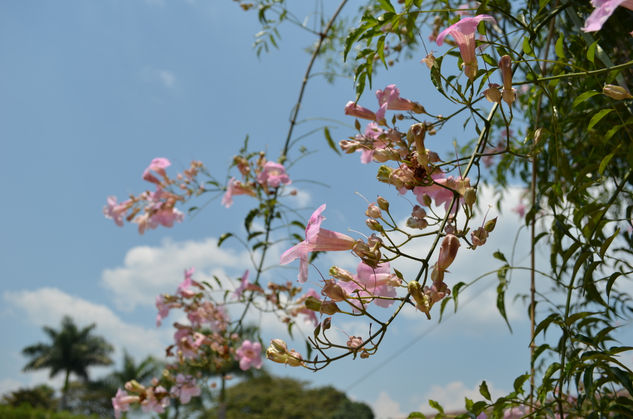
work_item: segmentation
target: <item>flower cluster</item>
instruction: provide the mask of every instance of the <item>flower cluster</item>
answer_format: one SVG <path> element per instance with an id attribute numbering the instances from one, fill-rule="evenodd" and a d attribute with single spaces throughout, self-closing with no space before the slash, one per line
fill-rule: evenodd
<path id="1" fill-rule="evenodd" d="M 228 208 L 233 204 L 233 196 L 240 195 L 257 196 L 260 191 L 266 194 L 274 193 L 277 189 L 283 185 L 290 185 L 291 181 L 283 165 L 272 161 L 267 161 L 264 154 L 260 153 L 255 161 L 251 162 L 248 158 L 241 156 L 235 156 L 233 163 L 238 169 L 242 177 L 241 181 L 232 176 L 228 182 L 225 192 L 222 199 L 222 205 Z"/>
<path id="2" fill-rule="evenodd" d="M 198 183 L 196 177 L 203 168 L 202 162 L 193 161 L 188 169 L 174 179 L 168 176 L 166 170 L 171 164 L 167 158 L 155 158 L 143 172 L 142 178 L 155 186 L 155 191 L 146 191 L 136 196 L 132 196 L 126 201 L 119 203 L 114 195 L 107 198 L 107 204 L 103 210 L 105 217 L 112 219 L 119 226 L 123 226 L 124 220 L 138 224 L 138 232 L 142 234 L 148 229 L 155 229 L 160 225 L 171 228 L 175 222 L 181 222 L 185 215 L 176 208 L 176 204 L 184 201 L 192 196 L 202 193 L 204 189 Z"/>

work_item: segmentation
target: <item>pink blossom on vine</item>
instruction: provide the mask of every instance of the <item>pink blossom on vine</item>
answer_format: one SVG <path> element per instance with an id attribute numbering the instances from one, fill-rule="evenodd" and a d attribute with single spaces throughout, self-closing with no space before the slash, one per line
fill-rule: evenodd
<path id="1" fill-rule="evenodd" d="M 453 234 L 448 234 L 443 240 L 440 247 L 439 255 L 438 259 L 437 266 L 440 270 L 444 271 L 451 265 L 455 258 L 460 245 L 459 239 Z"/>
<path id="2" fill-rule="evenodd" d="M 386 86 L 384 90 L 378 90 L 376 93 L 380 108 L 376 113 L 376 120 L 383 120 L 387 109 L 393 110 L 410 111 L 420 113 L 424 111 L 424 108 L 420 105 L 410 100 L 406 99 L 400 97 L 400 92 L 394 83 L 390 85 Z"/>
<path id="3" fill-rule="evenodd" d="M 388 262 L 379 264 L 374 268 L 362 262 L 358 265 L 356 274 L 353 281 L 338 283 L 341 287 L 351 298 L 358 297 L 364 300 L 371 298 L 375 298 L 374 302 L 379 306 L 386 308 L 390 306 L 394 301 L 390 299 L 396 297 L 396 287 L 401 284 L 401 280 L 394 274 L 390 273 L 390 265 Z"/>
<path id="4" fill-rule="evenodd" d="M 238 298 L 240 298 L 242 294 L 247 288 L 250 283 L 248 280 L 249 275 L 249 271 L 247 270 L 246 270 L 241 278 L 240 286 L 233 292 L 233 295 L 237 297 Z"/>
<path id="5" fill-rule="evenodd" d="M 352 349 L 356 349 L 360 347 L 363 343 L 363 339 L 360 337 L 354 336 L 350 336 L 346 344 L 348 348 Z"/>
<path id="6" fill-rule="evenodd" d="M 194 285 L 192 278 L 194 271 L 195 273 L 195 268 L 192 267 L 185 271 L 185 279 L 179 284 L 178 289 L 179 294 L 185 298 L 190 298 L 192 297 L 197 293 L 190 288 Z"/>
<path id="7" fill-rule="evenodd" d="M 258 369 L 262 368 L 261 348 L 261 344 L 258 342 L 251 342 L 248 340 L 244 340 L 241 346 L 236 351 L 236 355 L 241 370 L 246 371 L 252 367 Z"/>
<path id="8" fill-rule="evenodd" d="M 130 404 L 139 402 L 139 397 L 130 395 L 125 391 L 119 388 L 114 398 L 111 399 L 114 410 L 115 418 L 120 418 L 122 412 L 128 411 Z"/>
<path id="9" fill-rule="evenodd" d="M 436 41 L 438 45 L 442 46 L 445 36 L 450 35 L 453 37 L 459 48 L 464 67 L 464 71 L 467 77 L 472 80 L 475 78 L 478 68 L 475 52 L 475 34 L 477 26 L 480 22 L 485 21 L 496 23 L 495 19 L 491 16 L 483 14 L 472 17 L 465 17 L 456 23 L 443 30 L 437 37 Z"/>
<path id="10" fill-rule="evenodd" d="M 346 115 L 353 116 L 358 118 L 367 119 L 373 121 L 377 121 L 376 115 L 374 112 L 364 107 L 357 105 L 354 101 L 349 101 L 346 105 L 344 111 Z"/>
<path id="11" fill-rule="evenodd" d="M 264 165 L 262 170 L 257 176 L 257 182 L 262 185 L 268 187 L 277 188 L 282 184 L 287 185 L 291 183 L 291 181 L 283 165 L 275 162 L 268 161 Z"/>
<path id="12" fill-rule="evenodd" d="M 349 250 L 353 247 L 355 240 L 344 234 L 324 229 L 320 227 L 325 217 L 321 216 L 327 205 L 323 204 L 313 213 L 308 222 L 305 233 L 306 240 L 301 242 L 287 250 L 283 253 L 280 260 L 280 264 L 284 265 L 290 263 L 296 259 L 300 259 L 300 266 L 298 280 L 302 283 L 306 281 L 308 276 L 308 253 L 318 251 L 338 251 Z"/>
<path id="13" fill-rule="evenodd" d="M 164 408 L 168 406 L 170 402 L 167 391 L 164 387 L 160 386 L 152 388 L 153 387 L 146 389 L 145 395 L 145 399 L 141 403 L 142 410 L 146 413 L 153 412 L 160 413 L 164 413 Z"/>
<path id="14" fill-rule="evenodd" d="M 364 133 L 362 137 L 365 141 L 369 140 L 371 144 L 370 148 L 358 148 L 361 152 L 361 163 L 366 164 L 371 162 L 374 154 L 375 150 L 379 149 L 383 149 L 385 147 L 385 143 L 380 140 L 380 136 L 384 134 L 384 130 L 380 128 L 378 124 L 374 122 L 370 122 L 366 127 Z"/>
<path id="15" fill-rule="evenodd" d="M 519 217 L 524 218 L 526 210 L 526 207 L 524 203 L 523 202 L 520 202 L 511 210 L 519 215 Z"/>
<path id="16" fill-rule="evenodd" d="M 453 189 L 458 194 L 459 198 L 457 204 L 453 206 L 452 211 L 456 211 L 462 199 L 461 198 L 466 190 L 470 185 L 469 178 L 464 178 L 460 177 L 456 178 L 450 175 L 447 179 L 443 173 L 431 175 L 434 182 L 432 185 L 426 186 L 418 186 L 413 189 L 413 192 L 416 196 L 419 203 L 425 206 L 424 195 L 427 195 L 435 201 L 435 205 L 439 206 L 443 204 L 447 211 L 452 202 L 454 195 Z"/>
<path id="17" fill-rule="evenodd" d="M 231 178 L 227 186 L 227 189 L 222 199 L 221 204 L 227 208 L 229 208 L 233 203 L 233 196 L 245 194 L 251 196 L 257 196 L 252 186 L 243 183 L 235 178 Z"/>
<path id="18" fill-rule="evenodd" d="M 151 173 L 152 171 L 166 179 L 166 173 L 165 169 L 171 165 L 170 161 L 165 158 L 154 158 L 148 167 L 144 170 L 143 175 L 143 179 L 156 184 L 160 184 L 160 180 L 158 179 Z"/>
<path id="19" fill-rule="evenodd" d="M 617 7 L 620 6 L 624 7 L 630 10 L 633 10 L 633 0 L 591 0 L 591 3 L 595 9 L 587 19 L 585 25 L 582 29 L 585 32 L 590 32 L 599 31 L 608 18 L 612 15 Z"/>
<path id="20" fill-rule="evenodd" d="M 160 327 L 163 319 L 167 317 L 171 308 L 173 307 L 172 304 L 167 302 L 164 295 L 157 295 L 155 304 L 159 312 L 158 312 L 156 320 L 156 327 Z"/>
<path id="21" fill-rule="evenodd" d="M 178 397 L 183 404 L 189 403 L 192 397 L 200 396 L 201 392 L 200 387 L 196 385 L 195 379 L 191 376 L 188 375 L 186 376 L 180 373 L 176 377 L 176 385 L 170 389 L 170 394 L 174 397 Z"/>
<path id="22" fill-rule="evenodd" d="M 116 225 L 122 227 L 125 214 L 130 207 L 131 201 L 127 200 L 121 203 L 117 203 L 117 198 L 114 196 L 109 196 L 107 199 L 107 204 L 104 208 L 103 211 L 106 218 L 113 219 Z"/>

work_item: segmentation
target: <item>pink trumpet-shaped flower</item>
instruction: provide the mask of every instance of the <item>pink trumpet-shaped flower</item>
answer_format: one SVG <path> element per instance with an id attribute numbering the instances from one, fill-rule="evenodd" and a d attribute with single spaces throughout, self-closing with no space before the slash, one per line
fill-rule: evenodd
<path id="1" fill-rule="evenodd" d="M 582 30 L 586 32 L 592 32 L 600 30 L 606 21 L 613 13 L 618 6 L 624 7 L 630 10 L 633 10 L 633 0 L 592 0 L 591 3 L 595 9 L 587 19 Z"/>
<path id="2" fill-rule="evenodd" d="M 235 178 L 231 178 L 227 186 L 227 189 L 222 199 L 221 203 L 228 209 L 233 203 L 233 196 L 245 194 L 251 196 L 256 196 L 255 192 L 251 186 L 243 183 Z"/>
<path id="3" fill-rule="evenodd" d="M 171 165 L 170 161 L 165 158 L 154 158 L 150 164 L 143 173 L 143 179 L 152 183 L 159 184 L 160 182 L 156 177 L 152 175 L 151 171 L 153 171 L 162 177 L 166 177 L 166 173 L 165 169 Z"/>
<path id="4" fill-rule="evenodd" d="M 247 270 L 243 273 L 239 287 L 234 291 L 233 295 L 237 297 L 238 298 L 240 298 L 242 294 L 247 288 L 250 283 L 248 280 L 249 275 L 249 271 Z"/>
<path id="5" fill-rule="evenodd" d="M 437 37 L 436 41 L 438 45 L 442 45 L 445 37 L 450 34 L 456 42 L 459 48 L 462 60 L 464 64 L 464 72 L 469 79 L 473 80 L 477 73 L 478 67 L 475 51 L 475 34 L 478 24 L 482 21 L 487 21 L 496 23 L 495 19 L 491 16 L 483 14 L 473 17 L 466 17 L 442 31 Z"/>
<path id="6" fill-rule="evenodd" d="M 287 185 L 291 183 L 291 181 L 283 165 L 275 162 L 268 161 L 264 165 L 263 170 L 258 174 L 257 178 L 257 182 L 268 187 L 278 188 L 282 184 Z"/>
<path id="7" fill-rule="evenodd" d="M 121 412 L 125 412 L 129 410 L 129 405 L 133 403 L 138 403 L 140 399 L 139 396 L 131 396 L 125 391 L 119 388 L 114 398 L 111 399 L 113 405 L 115 417 L 116 419 L 120 418 Z"/>
<path id="8" fill-rule="evenodd" d="M 376 93 L 380 108 L 376 113 L 376 120 L 380 121 L 384 119 L 386 110 L 388 109 L 392 110 L 411 111 L 418 113 L 424 112 L 424 108 L 419 104 L 407 99 L 401 98 L 399 90 L 394 83 L 385 87 L 384 91 L 379 89 Z"/>
<path id="9" fill-rule="evenodd" d="M 316 251 L 338 251 L 349 250 L 353 247 L 355 240 L 344 234 L 320 228 L 321 223 L 326 218 L 320 215 L 326 209 L 326 204 L 323 204 L 313 213 L 309 220 L 306 230 L 306 239 L 284 252 L 281 257 L 280 264 L 284 265 L 289 263 L 298 258 L 300 259 L 300 268 L 298 278 L 299 282 L 303 283 L 307 280 L 308 274 L 308 253 Z"/>
<path id="10" fill-rule="evenodd" d="M 345 114 L 347 115 L 354 116 L 359 118 L 366 119 L 373 121 L 376 121 L 376 114 L 372 111 L 364 107 L 357 105 L 354 101 L 349 101 L 345 107 Z"/>
<path id="11" fill-rule="evenodd" d="M 261 349 L 261 344 L 258 342 L 251 342 L 248 340 L 244 340 L 241 346 L 236 351 L 236 355 L 239 362 L 240 369 L 245 371 L 253 367 L 259 370 L 262 366 Z"/>
<path id="12" fill-rule="evenodd" d="M 129 208 L 131 201 L 127 200 L 121 203 L 117 203 L 117 198 L 114 196 L 109 196 L 107 199 L 107 204 L 103 210 L 105 217 L 113 219 L 117 226 L 123 226 L 123 222 L 125 214 Z"/>
<path id="13" fill-rule="evenodd" d="M 190 288 L 194 285 L 194 281 L 192 279 L 193 274 L 196 268 L 192 267 L 185 271 L 185 278 L 182 283 L 178 287 L 178 292 L 185 298 L 190 298 L 194 296 L 196 292 Z"/>
<path id="14" fill-rule="evenodd" d="M 339 283 L 342 289 L 351 297 L 359 296 L 362 298 L 374 297 L 376 305 L 385 308 L 389 307 L 395 301 L 390 298 L 396 297 L 396 287 L 401 286 L 401 280 L 394 274 L 390 273 L 390 264 L 387 262 L 379 264 L 374 268 L 362 262 L 357 266 L 357 271 L 353 281 Z M 388 298 L 384 299 L 380 297 Z"/>

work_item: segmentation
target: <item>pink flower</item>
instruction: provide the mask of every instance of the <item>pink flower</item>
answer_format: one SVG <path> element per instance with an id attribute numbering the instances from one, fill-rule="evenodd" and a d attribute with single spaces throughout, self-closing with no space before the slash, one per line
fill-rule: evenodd
<path id="1" fill-rule="evenodd" d="M 633 0 L 590 0 L 595 9 L 587 19 L 582 30 L 586 32 L 592 32 L 600 30 L 607 19 L 608 19 L 618 6 L 624 7 L 630 10 L 633 10 Z"/>
<path id="2" fill-rule="evenodd" d="M 459 239 L 455 235 L 449 234 L 443 239 L 440 249 L 437 266 L 440 270 L 444 271 L 451 265 L 455 258 L 460 245 Z"/>
<path id="3" fill-rule="evenodd" d="M 156 184 L 160 184 L 160 181 L 156 177 L 152 175 L 151 171 L 153 171 L 164 178 L 166 177 L 166 173 L 165 169 L 171 165 L 170 161 L 165 158 L 154 158 L 150 164 L 143 173 L 143 179 Z"/>
<path id="4" fill-rule="evenodd" d="M 431 176 L 434 181 L 433 185 L 425 186 L 418 186 L 413 189 L 413 192 L 416 196 L 420 204 L 424 205 L 423 195 L 427 195 L 435 201 L 435 205 L 439 206 L 444 204 L 445 209 L 448 209 L 452 201 L 454 195 L 453 190 L 455 190 L 461 197 L 470 185 L 469 178 L 455 178 L 452 176 L 445 178 L 443 173 L 439 173 Z M 459 204 L 460 198 L 456 205 L 454 205 L 452 210 L 456 211 Z"/>
<path id="5" fill-rule="evenodd" d="M 424 110 L 421 105 L 407 99 L 401 98 L 399 90 L 394 83 L 388 86 L 383 90 L 378 90 L 376 93 L 380 108 L 375 115 L 376 120 L 380 121 L 384 119 L 386 110 L 388 109 L 392 110 L 411 111 L 418 113 L 424 112 Z"/>
<path id="6" fill-rule="evenodd" d="M 148 388 L 145 393 L 146 397 L 141 403 L 142 410 L 146 413 L 152 412 L 160 413 L 164 413 L 164 408 L 168 406 L 170 402 L 167 391 L 164 387 L 158 386 L 154 388 Z"/>
<path id="7" fill-rule="evenodd" d="M 166 303 L 165 299 L 163 295 L 158 295 L 156 298 L 156 302 L 155 304 L 159 312 L 156 319 L 156 327 L 160 327 L 162 323 L 162 319 L 166 318 L 169 314 L 171 308 L 170 304 Z"/>
<path id="8" fill-rule="evenodd" d="M 131 202 L 130 200 L 125 201 L 119 204 L 115 196 L 111 196 L 107 198 L 107 204 L 104 208 L 103 211 L 106 218 L 113 219 L 116 225 L 123 226 L 123 222 L 124 216 L 128 209 Z"/>
<path id="9" fill-rule="evenodd" d="M 284 166 L 278 163 L 269 161 L 264 164 L 263 170 L 257 175 L 257 182 L 264 186 L 275 188 L 279 187 L 282 184 L 287 185 L 291 183 L 291 181 L 285 170 Z"/>
<path id="10" fill-rule="evenodd" d="M 246 290 L 249 284 L 250 284 L 248 280 L 249 275 L 249 271 L 247 269 L 242 276 L 240 285 L 232 294 L 238 298 L 240 298 L 244 290 Z"/>
<path id="11" fill-rule="evenodd" d="M 456 23 L 443 30 L 438 36 L 436 41 L 438 45 L 442 45 L 445 37 L 450 34 L 458 45 L 464 66 L 464 71 L 467 77 L 472 80 L 475 78 L 478 68 L 475 52 L 475 34 L 478 24 L 482 21 L 487 21 L 496 23 L 495 19 L 491 16 L 487 15 L 480 15 L 473 17 L 465 17 Z"/>
<path id="12" fill-rule="evenodd" d="M 201 389 L 196 384 L 195 379 L 191 376 L 186 376 L 179 373 L 176 377 L 176 385 L 172 387 L 170 392 L 172 396 L 180 398 L 181 403 L 185 404 L 189 403 L 192 397 L 201 395 Z"/>
<path id="13" fill-rule="evenodd" d="M 347 115 L 354 116 L 359 118 L 371 120 L 376 122 L 376 114 L 368 109 L 358 105 L 354 101 L 350 101 L 346 104 L 344 113 Z"/>
<path id="14" fill-rule="evenodd" d="M 525 214 L 526 208 L 525 204 L 523 202 L 519 202 L 516 207 L 515 207 L 511 209 L 512 211 L 517 213 L 521 218 L 524 218 Z"/>
<path id="15" fill-rule="evenodd" d="M 339 283 L 340 287 L 348 294 L 350 298 L 359 297 L 364 299 L 369 298 L 375 298 L 376 305 L 386 308 L 393 304 L 394 300 L 382 299 L 381 297 L 391 298 L 396 297 L 396 287 L 401 284 L 401 280 L 394 274 L 390 273 L 390 265 L 388 262 L 379 264 L 374 268 L 362 262 L 357 266 L 357 272 L 352 281 Z"/>
<path id="16" fill-rule="evenodd" d="M 348 348 L 352 349 L 356 349 L 360 347 L 363 343 L 363 339 L 360 337 L 354 336 L 350 336 L 346 344 Z"/>
<path id="17" fill-rule="evenodd" d="M 130 404 L 139 402 L 139 396 L 130 396 L 127 392 L 122 390 L 119 388 L 114 398 L 111 399 L 114 410 L 115 418 L 120 418 L 122 412 L 128 411 Z"/>
<path id="18" fill-rule="evenodd" d="M 370 122 L 366 127 L 365 131 L 363 136 L 365 140 L 369 140 L 372 141 L 372 148 L 358 148 L 361 152 L 361 163 L 366 164 L 372 161 L 375 150 L 379 149 L 383 149 L 385 147 L 385 143 L 379 140 L 379 137 L 384 134 L 384 130 L 378 126 L 375 122 Z"/>
<path id="19" fill-rule="evenodd" d="M 227 189 L 222 199 L 221 203 L 228 209 L 233 203 L 232 195 L 240 195 L 245 194 L 251 196 L 256 196 L 255 192 L 251 186 L 244 184 L 235 178 L 231 178 L 227 186 Z"/>
<path id="20" fill-rule="evenodd" d="M 349 250 L 353 247 L 355 240 L 344 234 L 320 228 L 321 224 L 325 218 L 320 214 L 326 209 L 326 204 L 322 204 L 310 217 L 305 234 L 306 239 L 284 252 L 281 257 L 280 264 L 283 265 L 287 264 L 298 258 L 300 259 L 300 268 L 298 278 L 299 282 L 303 283 L 307 280 L 308 274 L 308 253 L 316 251 L 338 251 Z"/>
<path id="21" fill-rule="evenodd" d="M 242 342 L 241 347 L 237 349 L 236 354 L 239 364 L 241 370 L 245 371 L 252 367 L 259 369 L 262 367 L 261 349 L 261 345 L 258 341 L 253 343 L 248 340 Z"/>
<path id="22" fill-rule="evenodd" d="M 197 293 L 190 288 L 194 283 L 192 280 L 192 276 L 195 271 L 195 267 L 191 267 L 191 268 L 185 271 L 185 278 L 182 283 L 178 287 L 178 292 L 185 298 L 190 298 L 192 297 Z"/>

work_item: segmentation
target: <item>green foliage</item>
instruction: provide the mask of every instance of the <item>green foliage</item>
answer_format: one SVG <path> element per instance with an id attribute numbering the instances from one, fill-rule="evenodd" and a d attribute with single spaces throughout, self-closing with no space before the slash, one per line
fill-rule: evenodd
<path id="1" fill-rule="evenodd" d="M 37 407 L 33 407 L 25 404 L 17 407 L 15 407 L 8 405 L 0 405 L 0 417 L 4 419 L 96 419 L 100 416 L 90 415 L 91 416 L 83 415 L 79 415 L 64 411 L 58 412 Z"/>
<path id="2" fill-rule="evenodd" d="M 331 387 L 316 388 L 312 389 L 304 382 L 289 378 L 277 378 L 266 374 L 239 383 L 226 390 L 226 415 L 227 419 L 248 417 L 254 419 L 261 418 L 298 418 L 345 419 L 369 419 L 374 417 L 370 407 L 363 403 L 354 402 L 348 399 L 345 394 Z M 217 418 L 217 409 L 213 409 L 204 417 Z"/>
<path id="3" fill-rule="evenodd" d="M 55 398 L 55 390 L 46 384 L 42 384 L 31 388 L 21 388 L 3 396 L 2 401 L 5 404 L 15 407 L 25 404 L 36 408 L 40 408 L 48 410 L 54 410 L 57 405 L 57 401 Z"/>

